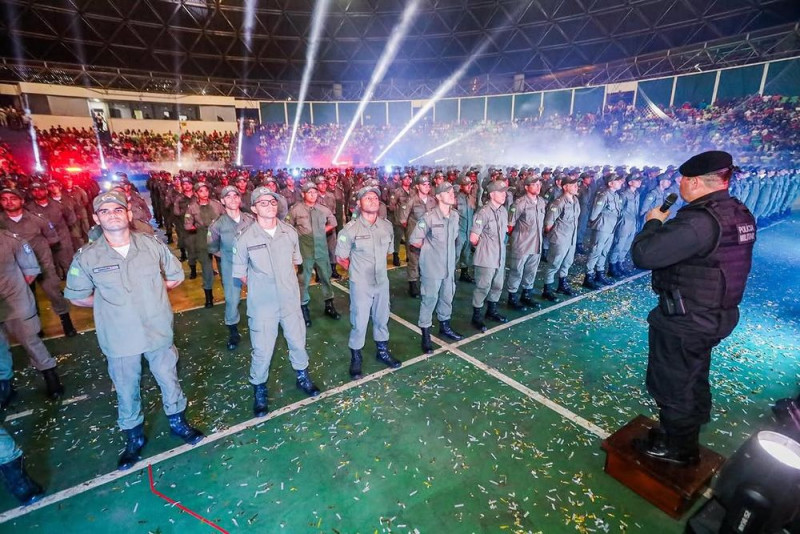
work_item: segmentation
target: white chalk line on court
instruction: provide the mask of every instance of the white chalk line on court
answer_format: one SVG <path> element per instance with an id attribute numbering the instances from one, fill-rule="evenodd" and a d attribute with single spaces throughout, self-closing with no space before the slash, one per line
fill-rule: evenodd
<path id="1" fill-rule="evenodd" d="M 11 414 L 6 417 L 4 421 L 8 422 L 28 416 L 33 414 L 38 410 L 31 409 Z M 62 400 L 60 404 L 64 406 L 82 401 L 88 399 L 88 395 L 85 394 Z M 46 409 L 40 409 L 39 411 L 46 411 Z"/>
<path id="2" fill-rule="evenodd" d="M 9 521 L 91 490 L 103 485 L 137 473 L 146 469 L 148 465 L 155 465 L 190 451 L 199 449 L 215 442 L 304 407 L 334 396 L 348 390 L 383 377 L 404 368 L 429 359 L 438 354 L 445 352 L 446 348 L 442 347 L 430 354 L 423 354 L 410 359 L 403 362 L 403 366 L 397 369 L 387 368 L 322 392 L 316 397 L 309 397 L 269 412 L 264 418 L 253 418 L 225 429 L 206 436 L 201 442 L 194 446 L 185 444 L 150 457 L 144 458 L 128 470 L 107 473 L 45 497 L 41 500 L 28 506 L 15 508 L 0 514 L 0 524 Z"/>

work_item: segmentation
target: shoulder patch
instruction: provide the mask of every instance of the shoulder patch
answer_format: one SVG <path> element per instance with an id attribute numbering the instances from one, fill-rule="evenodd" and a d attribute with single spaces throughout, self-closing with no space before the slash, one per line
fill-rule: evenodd
<path id="1" fill-rule="evenodd" d="M 22 247 L 24 252 L 29 255 L 33 253 L 33 251 L 29 244 L 27 242 L 23 242 Z"/>
<path id="2" fill-rule="evenodd" d="M 72 266 L 71 268 L 70 266 L 69 273 L 67 274 L 74 276 L 79 276 L 80 274 L 80 269 L 74 266 Z"/>

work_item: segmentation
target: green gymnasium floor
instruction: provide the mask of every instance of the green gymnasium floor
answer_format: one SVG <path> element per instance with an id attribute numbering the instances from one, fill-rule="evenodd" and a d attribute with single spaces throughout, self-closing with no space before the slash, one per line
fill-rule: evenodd
<path id="1" fill-rule="evenodd" d="M 269 381 L 271 414 L 262 420 L 251 420 L 251 387 L 247 382 L 249 344 L 245 341 L 235 353 L 226 351 L 221 305 L 176 314 L 176 344 L 181 352 L 180 378 L 190 402 L 189 417 L 211 436 L 192 449 L 169 435 L 155 382 L 145 371 L 143 382 L 148 458 L 126 474 L 114 471 L 124 438 L 116 427 L 115 398 L 93 333 L 47 341 L 57 358 L 69 398 L 61 405 L 43 401 L 41 378 L 28 367 L 18 348 L 14 351 L 20 400 L 6 412 L 6 424 L 25 451 L 30 473 L 48 488 L 48 498 L 21 510 L 4 491 L 0 496 L 0 532 L 215 532 L 212 528 L 151 492 L 147 464 L 152 464 L 155 489 L 229 532 L 449 532 L 681 532 L 682 526 L 604 474 L 600 440 L 639 413 L 652 415 L 654 408 L 642 386 L 646 362 L 646 312 L 653 304 L 646 273 L 605 290 L 583 294 L 532 314 L 507 313 L 512 322 L 479 335 L 469 326 L 471 285 L 459 285 L 453 326 L 471 337 L 420 357 L 419 335 L 414 329 L 419 302 L 407 298 L 404 269 L 391 271 L 393 297 L 390 347 L 405 366 L 392 372 L 370 358 L 375 346 L 367 341 L 365 379 L 352 383 L 348 375 L 346 282 L 336 291 L 341 322 L 322 317 L 318 294 L 312 293 L 314 323 L 308 334 L 312 376 L 326 392 L 318 399 L 307 399 L 296 387 L 282 338 L 278 345 Z M 800 276 L 799 217 L 760 230 L 753 270 L 739 328 L 716 350 L 711 372 L 716 410 L 701 439 L 716 451 L 729 456 L 754 430 L 769 424 L 769 402 L 797 393 L 800 370 Z"/>

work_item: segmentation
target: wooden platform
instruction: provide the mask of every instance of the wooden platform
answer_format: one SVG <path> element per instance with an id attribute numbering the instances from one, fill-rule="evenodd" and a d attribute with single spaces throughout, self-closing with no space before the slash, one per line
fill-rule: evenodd
<path id="1" fill-rule="evenodd" d="M 642 415 L 638 416 L 602 442 L 602 448 L 607 452 L 605 472 L 616 479 L 672 517 L 678 519 L 692 504 L 698 498 L 713 476 L 725 462 L 725 458 L 708 449 L 701 447 L 699 465 L 685 467 L 674 465 L 649 458 L 636 451 L 633 446 L 633 439 L 646 439 L 649 429 L 657 426 L 656 422 Z"/>

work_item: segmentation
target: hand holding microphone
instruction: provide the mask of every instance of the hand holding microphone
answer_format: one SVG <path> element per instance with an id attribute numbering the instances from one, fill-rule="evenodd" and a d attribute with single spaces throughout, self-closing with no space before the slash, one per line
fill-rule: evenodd
<path id="1" fill-rule="evenodd" d="M 669 209 L 677 200 L 679 196 L 675 193 L 670 193 L 666 198 L 661 206 L 654 208 L 647 213 L 645 218 L 647 222 L 653 219 L 657 219 L 663 223 L 666 221 L 670 214 Z"/>

